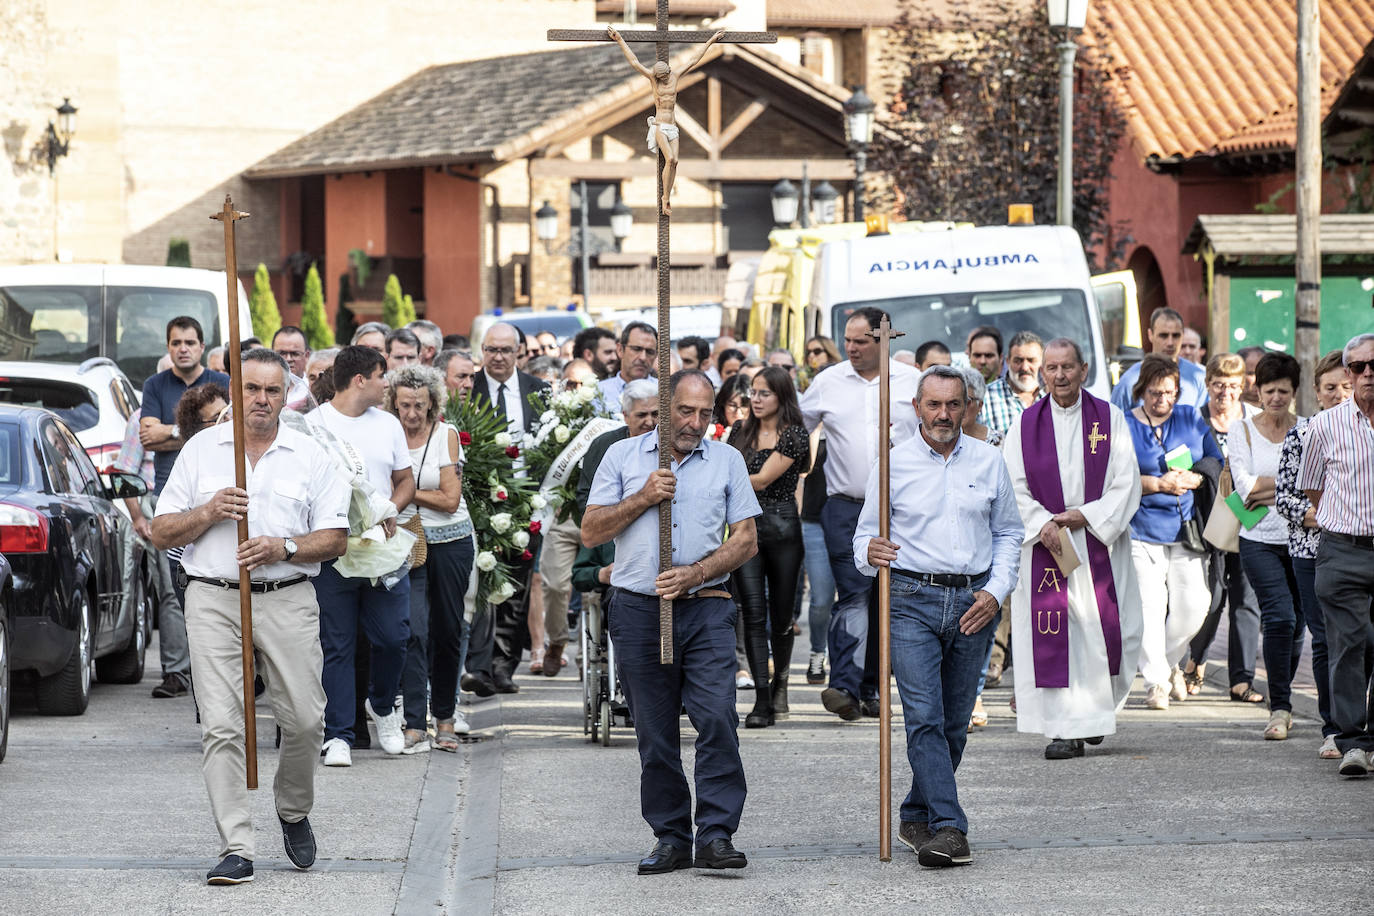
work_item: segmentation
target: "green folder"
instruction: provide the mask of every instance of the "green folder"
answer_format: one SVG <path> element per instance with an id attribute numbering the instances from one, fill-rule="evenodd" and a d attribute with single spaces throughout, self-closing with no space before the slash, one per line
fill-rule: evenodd
<path id="1" fill-rule="evenodd" d="M 1165 454 L 1167 468 L 1187 471 L 1192 469 L 1194 463 L 1190 448 L 1186 445 L 1181 445 Z"/>
<path id="2" fill-rule="evenodd" d="M 1244 501 L 1238 493 L 1234 492 L 1225 498 L 1225 502 L 1241 523 L 1246 530 L 1252 530 L 1268 513 L 1270 509 L 1266 506 L 1260 506 L 1254 509 L 1247 509 Z"/>

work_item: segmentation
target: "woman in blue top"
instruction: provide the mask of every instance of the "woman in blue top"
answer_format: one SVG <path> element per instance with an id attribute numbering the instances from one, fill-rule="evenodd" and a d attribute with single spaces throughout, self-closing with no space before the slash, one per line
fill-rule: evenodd
<path id="1" fill-rule="evenodd" d="M 1176 406 L 1179 390 L 1179 372 L 1176 362 L 1154 353 L 1144 359 L 1132 396 L 1143 405 L 1126 414 L 1142 477 L 1142 496 L 1139 508 L 1131 522 L 1132 556 L 1140 588 L 1144 621 L 1139 665 L 1146 687 L 1146 706 L 1152 709 L 1167 709 L 1171 698 L 1182 702 L 1188 696 L 1179 661 L 1208 614 L 1210 599 L 1204 553 L 1191 552 L 1185 544 L 1182 529 L 1194 516 L 1193 492 L 1204 478 L 1188 468 L 1205 456 L 1223 459 L 1206 421 L 1192 406 Z"/>

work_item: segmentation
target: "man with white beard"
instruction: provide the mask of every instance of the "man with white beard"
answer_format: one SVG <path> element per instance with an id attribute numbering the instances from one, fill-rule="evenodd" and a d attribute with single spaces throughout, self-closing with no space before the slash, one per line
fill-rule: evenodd
<path id="1" fill-rule="evenodd" d="M 1115 731 L 1115 712 L 1124 704 L 1136 671 L 1143 626 L 1142 608 L 1131 555 L 1129 525 L 1141 498 L 1140 476 L 1131 437 L 1120 409 L 1082 390 L 1089 369 L 1076 342 L 1059 337 L 1043 348 L 1045 380 L 1051 396 L 1024 411 L 1010 429 L 1003 450 L 1026 534 L 1019 579 L 1012 603 L 1013 654 L 1016 660 L 1017 731 L 1041 733 L 1053 739 L 1044 751 L 1047 760 L 1084 756 L 1084 743 L 1096 744 Z"/>
<path id="2" fill-rule="evenodd" d="M 1005 373 L 987 386 L 986 398 L 978 421 L 990 429 L 1005 433 L 1012 427 L 1023 411 L 1044 396 L 1046 392 L 1040 381 L 1040 369 L 1043 362 L 1044 350 L 1041 339 L 1031 331 L 1019 331 L 1010 341 Z"/>

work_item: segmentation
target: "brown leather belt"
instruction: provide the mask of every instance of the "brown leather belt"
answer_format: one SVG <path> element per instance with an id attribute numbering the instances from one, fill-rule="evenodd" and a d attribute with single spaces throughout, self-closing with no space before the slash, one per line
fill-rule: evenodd
<path id="1" fill-rule="evenodd" d="M 723 589 L 712 587 L 707 587 L 673 600 L 680 601 L 701 598 L 709 598 L 732 599 L 732 594 Z M 659 601 L 661 596 L 634 592 L 627 589 L 619 589 L 617 590 L 648 601 Z"/>

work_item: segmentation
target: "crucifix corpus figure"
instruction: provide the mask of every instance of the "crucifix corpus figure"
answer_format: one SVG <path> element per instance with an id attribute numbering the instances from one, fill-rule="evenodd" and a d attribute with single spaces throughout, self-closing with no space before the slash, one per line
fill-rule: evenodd
<path id="1" fill-rule="evenodd" d="M 679 130 L 675 120 L 676 98 L 680 79 L 699 65 L 710 47 L 722 39 L 726 34 L 724 30 L 716 31 L 703 46 L 696 58 L 679 73 L 674 73 L 666 61 L 656 61 L 651 69 L 641 64 L 614 26 L 608 26 L 607 33 L 611 39 L 618 43 L 630 65 L 651 81 L 655 104 L 655 114 L 648 118 L 647 148 L 650 153 L 662 152 L 663 157 L 661 210 L 666 215 L 671 215 L 670 196 L 679 159 Z"/>

